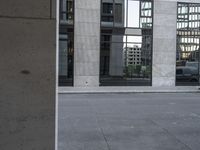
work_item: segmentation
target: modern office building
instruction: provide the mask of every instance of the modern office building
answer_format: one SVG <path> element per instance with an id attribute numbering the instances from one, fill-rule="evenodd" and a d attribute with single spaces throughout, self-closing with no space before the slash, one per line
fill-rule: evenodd
<path id="1" fill-rule="evenodd" d="M 134 47 L 129 47 L 125 48 L 124 53 L 124 63 L 125 61 L 124 65 L 126 66 L 133 65 L 141 65 L 141 48 L 136 45 L 132 46 Z"/>
<path id="2" fill-rule="evenodd" d="M 185 86 L 199 86 L 200 60 L 199 46 L 200 44 L 200 2 L 197 0 L 83 0 L 60 0 L 60 4 L 59 53 L 59 86 L 71 88 L 82 87 L 93 87 L 114 86 L 118 87 L 129 86 L 137 88 L 137 86 L 160 87 L 169 87 L 173 88 Z"/>

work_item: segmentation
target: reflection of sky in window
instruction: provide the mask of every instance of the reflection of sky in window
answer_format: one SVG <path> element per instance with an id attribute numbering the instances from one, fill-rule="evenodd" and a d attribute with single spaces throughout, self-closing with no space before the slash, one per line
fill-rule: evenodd
<path id="1" fill-rule="evenodd" d="M 137 46 L 141 48 L 142 42 L 142 36 L 124 36 L 123 39 L 124 42 L 127 42 L 127 47 L 132 47 Z"/>
<path id="2" fill-rule="evenodd" d="M 123 6 L 123 13 L 124 27 L 133 28 L 138 28 L 139 31 L 140 25 L 140 1 L 138 0 L 115 0 L 116 3 L 121 3 Z M 128 42 L 127 45 L 128 47 L 132 47 L 137 46 L 141 48 L 142 42 L 142 36 L 124 36 L 123 38 L 123 42 Z M 151 4 L 147 4 L 149 5 L 145 5 L 142 7 L 151 7 Z M 128 2 L 128 7 L 127 5 Z"/>
<path id="3" fill-rule="evenodd" d="M 139 21 L 140 17 L 139 19 L 140 2 L 138 1 L 136 1 L 128 0 L 128 9 L 127 6 L 127 0 L 124 0 L 124 26 L 136 28 L 139 28 Z M 131 42 L 133 43 L 128 43 L 127 46 L 129 47 L 133 47 L 135 45 L 139 46 L 140 47 L 141 47 L 142 39 L 140 35 L 140 37 L 138 36 L 127 36 L 127 42 Z M 124 36 L 123 41 L 126 42 L 126 36 Z M 128 10 L 128 15 L 127 12 L 127 8 Z M 138 44 L 139 43 L 141 44 Z"/>
<path id="4" fill-rule="evenodd" d="M 137 1 L 128 0 L 128 9 L 127 6 L 127 0 L 123 0 L 124 11 L 123 15 L 125 16 L 123 16 L 124 20 L 124 26 L 131 27 L 137 27 L 138 29 L 139 25 L 139 12 L 140 2 L 136 0 Z M 127 13 L 127 8 L 128 10 L 128 16 Z"/>
<path id="5" fill-rule="evenodd" d="M 127 36 L 127 47 L 131 47 L 138 46 L 140 48 L 141 48 L 142 40 L 142 36 Z"/>
<path id="6" fill-rule="evenodd" d="M 128 18 L 128 25 L 126 26 L 131 27 L 139 27 L 139 5 L 140 7 L 139 1 L 129 1 L 128 4 L 128 15 L 127 20 Z"/>
<path id="7" fill-rule="evenodd" d="M 177 28 L 180 29 L 185 29 L 184 33 L 185 34 L 181 36 L 179 40 L 180 44 L 180 47 L 183 52 L 187 52 L 196 51 L 199 49 L 199 38 L 195 37 L 195 32 L 190 32 L 190 31 L 198 29 L 198 28 L 200 25 L 199 18 L 200 20 L 200 15 L 199 13 L 200 9 L 199 5 L 193 5 L 179 4 L 178 7 L 178 13 Z M 184 58 L 188 57 L 190 55 L 183 55 Z"/>

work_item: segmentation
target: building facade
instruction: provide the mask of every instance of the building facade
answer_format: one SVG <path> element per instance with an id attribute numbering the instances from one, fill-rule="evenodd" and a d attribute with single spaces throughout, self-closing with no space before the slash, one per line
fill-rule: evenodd
<path id="1" fill-rule="evenodd" d="M 127 47 L 124 51 L 124 60 L 125 64 L 124 64 L 125 66 L 134 65 L 141 65 L 141 47 L 140 49 L 137 45 L 133 45 L 133 47 Z"/>
<path id="2" fill-rule="evenodd" d="M 200 62 L 200 9 L 200 2 L 197 0 L 83 0 L 60 0 L 60 16 L 59 39 L 59 87 L 78 87 L 129 86 L 169 87 L 190 86 L 199 86 Z"/>

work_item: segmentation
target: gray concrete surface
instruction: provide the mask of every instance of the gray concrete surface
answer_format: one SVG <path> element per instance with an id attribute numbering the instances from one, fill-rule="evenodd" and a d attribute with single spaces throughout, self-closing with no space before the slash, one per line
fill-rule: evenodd
<path id="1" fill-rule="evenodd" d="M 100 0 L 76 0 L 75 5 L 75 15 L 74 36 L 74 86 L 77 87 L 94 87 L 99 86 L 99 64 L 100 42 Z"/>
<path id="2" fill-rule="evenodd" d="M 59 119 L 58 150 L 127 150 L 199 150 L 200 144 L 200 94 L 196 93 L 163 93 L 158 94 L 154 93 L 133 94 L 59 94 Z"/>
<path id="3" fill-rule="evenodd" d="M 60 94 L 77 93 L 114 93 L 159 93 L 157 92 L 166 93 L 175 93 L 173 92 L 182 93 L 186 93 L 190 92 L 195 93 L 199 93 L 200 91 L 200 87 L 198 86 L 177 86 L 173 88 L 171 87 L 160 87 L 142 86 L 103 86 L 99 87 L 64 87 L 60 87 L 59 86 L 58 91 Z"/>
<path id="4" fill-rule="evenodd" d="M 164 86 L 175 87 L 176 67 L 176 32 L 177 24 L 176 26 L 177 16 L 177 2 L 172 1 L 168 1 L 158 0 L 154 2 L 154 14 L 153 35 L 153 56 L 152 77 L 152 86 L 155 87 L 160 87 Z"/>
<path id="5" fill-rule="evenodd" d="M 54 150 L 55 142 L 55 78 L 56 72 L 56 20 L 52 16 L 53 12 L 51 12 L 52 5 L 55 0 L 33 0 L 35 1 L 27 0 L 20 0 L 16 1 L 12 0 L 2 0 L 0 3 L 0 44 L 1 42 L 0 50 L 1 54 L 0 55 L 0 150 Z"/>

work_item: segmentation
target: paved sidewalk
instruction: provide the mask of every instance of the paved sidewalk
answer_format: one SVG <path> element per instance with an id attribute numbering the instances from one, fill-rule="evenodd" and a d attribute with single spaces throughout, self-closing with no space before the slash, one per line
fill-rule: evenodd
<path id="1" fill-rule="evenodd" d="M 196 93 L 183 93 L 159 94 L 153 93 L 127 94 L 59 94 L 59 121 L 58 150 L 200 150 L 200 94 Z"/>

